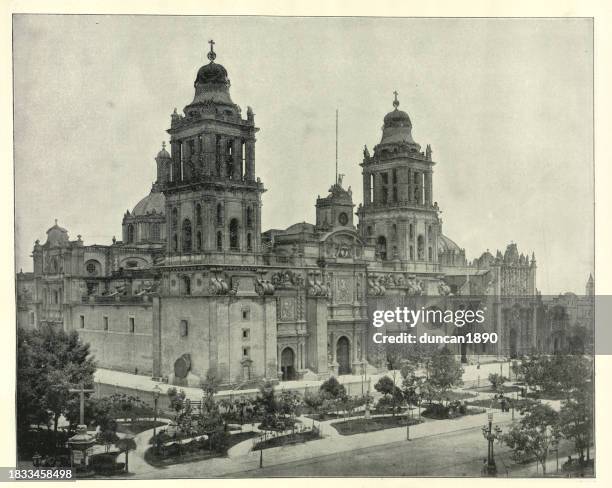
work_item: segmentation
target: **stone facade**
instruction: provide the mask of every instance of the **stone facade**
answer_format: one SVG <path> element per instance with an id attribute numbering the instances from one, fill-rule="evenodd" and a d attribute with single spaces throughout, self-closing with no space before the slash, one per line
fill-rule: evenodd
<path id="1" fill-rule="evenodd" d="M 395 97 L 393 110 L 385 116 L 382 138 L 371 154 L 366 147 L 362 163 L 364 198 L 355 215 L 351 189 L 345 189 L 340 174 L 326 196 L 316 198 L 316 224 L 298 223 L 286 229 L 261 232 L 261 198 L 266 189 L 256 174 L 255 148 L 257 128 L 251 107 L 243 118 L 241 108 L 231 101 L 229 76 L 211 48 L 208 63 L 198 70 L 193 101 L 179 114 L 175 108 L 171 116 L 169 153 L 164 146 L 155 158 L 157 177 L 149 194 L 122 218 L 122 239 L 109 246 L 85 246 L 80 237 L 71 241 L 66 230 L 56 224 L 48 230 L 45 245 L 36 240 L 33 252 L 34 272 L 17 276 L 20 326 L 28 327 L 50 325 L 78 331 L 103 367 L 160 377 L 179 385 L 197 384 L 212 369 L 228 384 L 239 385 L 266 378 L 283 380 L 324 378 L 332 374 L 361 374 L 367 370 L 387 367 L 388 353 L 372 345 L 370 318 L 374 310 L 403 306 L 448 309 L 486 307 L 487 315 L 481 331 L 497 331 L 501 339 L 496 345 L 458 347 L 456 352 L 465 361 L 531 352 L 541 341 L 539 325 L 544 309 L 535 287 L 536 259 L 519 254 L 515 243 L 495 256 L 487 251 L 470 263 L 466 260 L 465 251 L 443 233 L 439 207 L 434 198 L 432 147 L 422 150 L 412 137 L 412 122 Z M 450 330 L 435 324 L 425 326 L 435 333 L 465 334 L 469 328 Z"/>

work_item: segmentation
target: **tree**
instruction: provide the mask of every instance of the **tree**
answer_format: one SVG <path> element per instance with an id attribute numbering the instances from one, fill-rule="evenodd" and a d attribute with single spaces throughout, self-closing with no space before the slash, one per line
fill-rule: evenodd
<path id="1" fill-rule="evenodd" d="M 505 377 L 500 374 L 496 373 L 491 373 L 488 375 L 488 379 L 492 386 L 493 390 L 498 391 L 502 390 L 503 386 L 504 383 L 508 381 L 508 378 Z"/>
<path id="2" fill-rule="evenodd" d="M 463 385 L 462 376 L 464 371 L 459 362 L 455 360 L 454 356 L 446 347 L 435 352 L 429 363 L 429 376 L 426 385 L 432 398 L 441 402 L 447 391 L 454 387 Z"/>
<path id="3" fill-rule="evenodd" d="M 130 450 L 135 450 L 137 446 L 134 438 L 130 437 L 125 437 L 118 440 L 115 444 L 118 449 L 120 453 L 123 452 L 125 453 L 125 471 L 127 472 L 129 471 L 128 462 L 128 454 Z"/>
<path id="4" fill-rule="evenodd" d="M 383 394 L 382 405 L 386 405 L 391 404 L 392 411 L 392 415 L 395 416 L 396 410 L 399 404 L 401 404 L 403 397 L 401 390 L 396 386 L 394 380 L 388 376 L 382 376 L 374 386 L 375 390 Z"/>
<path id="5" fill-rule="evenodd" d="M 330 378 L 321 384 L 320 388 L 320 392 L 333 399 L 345 398 L 347 394 L 344 385 L 340 384 L 335 377 L 331 376 Z"/>
<path id="6" fill-rule="evenodd" d="M 593 433 L 593 391 L 591 383 L 585 383 L 583 387 L 575 391 L 573 396 L 563 402 L 559 414 L 559 422 L 561 434 L 566 438 L 574 441 L 575 448 L 580 454 L 581 459 L 583 458 L 586 450 L 586 460 L 590 460 L 590 446 Z"/>
<path id="7" fill-rule="evenodd" d="M 541 465 L 544 476 L 546 472 L 546 462 L 551 445 L 559 437 L 558 424 L 558 413 L 548 405 L 537 402 L 525 406 L 521 411 L 523 415 L 519 423 L 513 426 L 508 433 L 499 435 L 498 439 L 512 449 L 512 455 L 513 459 L 520 462 L 534 458 Z"/>
<path id="8" fill-rule="evenodd" d="M 68 332 L 49 326 L 44 326 L 39 329 L 30 330 L 18 329 L 17 372 L 17 399 L 19 407 L 17 413 L 18 427 L 22 433 L 28 430 L 31 423 L 49 425 L 52 421 L 55 434 L 60 416 L 66 415 L 78 405 L 79 399 L 67 391 L 80 383 L 90 389 L 93 385 L 93 377 L 96 367 L 94 359 L 90 354 L 89 345 L 82 342 L 75 331 Z"/>

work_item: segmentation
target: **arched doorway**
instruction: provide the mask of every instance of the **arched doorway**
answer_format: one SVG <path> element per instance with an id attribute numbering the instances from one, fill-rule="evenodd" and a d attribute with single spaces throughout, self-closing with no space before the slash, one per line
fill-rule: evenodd
<path id="1" fill-rule="evenodd" d="M 336 357 L 338 364 L 338 373 L 339 375 L 351 373 L 350 360 L 350 345 L 349 341 L 347 337 L 343 336 L 337 341 Z"/>
<path id="2" fill-rule="evenodd" d="M 282 381 L 290 381 L 296 379 L 295 362 L 295 354 L 292 348 L 286 347 L 281 354 L 281 363 Z"/>

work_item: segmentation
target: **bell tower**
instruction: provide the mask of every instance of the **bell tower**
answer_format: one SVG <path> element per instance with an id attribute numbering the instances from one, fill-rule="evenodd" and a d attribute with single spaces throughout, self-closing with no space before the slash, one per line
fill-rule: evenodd
<path id="1" fill-rule="evenodd" d="M 385 116 L 382 137 L 379 143 L 374 147 L 373 154 L 365 147 L 362 165 L 364 202 L 358 207 L 359 229 L 363 238 L 370 244 L 376 246 L 376 257 L 384 264 L 389 261 L 404 263 L 403 269 L 418 271 L 436 271 L 438 258 L 437 253 L 438 237 L 441 233 L 437 202 L 433 202 L 433 166 L 431 146 L 427 145 L 425 152 L 421 152 L 421 146 L 413 140 L 412 123 L 407 113 L 399 109 L 398 93 L 394 91 L 393 110 Z"/>
<path id="2" fill-rule="evenodd" d="M 257 255 L 260 251 L 261 219 L 261 195 L 265 190 L 262 183 L 255 175 L 255 134 L 259 129 L 255 127 L 253 110 L 248 106 L 246 118 L 242 117 L 241 108 L 232 101 L 227 70 L 215 61 L 214 41 L 210 40 L 210 49 L 207 55 L 209 62 L 199 69 L 194 84 L 195 92 L 193 100 L 180 115 L 175 108 L 171 116 L 170 139 L 170 156 L 158 161 L 158 185 L 166 197 L 167 233 L 167 251 L 169 255 L 199 254 L 204 253 L 211 255 L 211 262 L 243 262 L 247 256 Z M 255 262 L 252 256 L 245 261 Z"/>

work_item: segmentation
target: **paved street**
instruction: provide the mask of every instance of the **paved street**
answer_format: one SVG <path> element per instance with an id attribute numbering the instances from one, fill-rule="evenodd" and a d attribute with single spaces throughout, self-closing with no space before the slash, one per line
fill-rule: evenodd
<path id="1" fill-rule="evenodd" d="M 350 476 L 361 477 L 376 476 L 480 476 L 484 458 L 486 458 L 487 446 L 479 427 L 473 429 L 421 438 L 409 442 L 405 441 L 345 452 L 324 457 L 312 458 L 306 461 L 274 466 L 232 474 L 230 477 L 282 477 L 305 476 Z M 509 457 L 509 449 L 495 443 L 495 455 L 500 476 L 507 476 L 506 467 L 510 476 L 532 476 L 536 474 L 535 465 L 525 466 L 515 465 Z M 566 450 L 572 448 L 567 444 L 560 449 L 561 462 L 567 458 Z M 553 458 L 549 464 L 549 469 L 555 469 Z"/>

